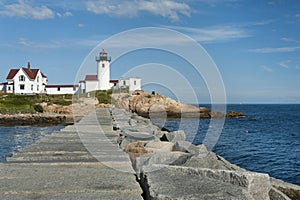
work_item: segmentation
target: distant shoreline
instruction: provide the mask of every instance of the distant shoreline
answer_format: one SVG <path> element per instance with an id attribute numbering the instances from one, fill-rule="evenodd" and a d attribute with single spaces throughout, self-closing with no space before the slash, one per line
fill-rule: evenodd
<path id="1" fill-rule="evenodd" d="M 74 121 L 74 116 L 69 114 L 68 115 L 64 114 L 56 114 L 38 113 L 32 114 L 28 113 L 26 114 L 0 114 L 0 126 L 65 126 L 74 124 L 74 122 L 80 120 L 81 118 L 82 117 L 77 117 Z"/>

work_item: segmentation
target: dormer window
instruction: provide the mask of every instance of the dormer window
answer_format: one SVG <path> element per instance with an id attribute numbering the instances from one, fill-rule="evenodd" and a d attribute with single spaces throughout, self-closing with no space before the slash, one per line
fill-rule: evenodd
<path id="1" fill-rule="evenodd" d="M 25 76 L 24 75 L 20 75 L 19 77 L 19 81 L 25 81 Z"/>

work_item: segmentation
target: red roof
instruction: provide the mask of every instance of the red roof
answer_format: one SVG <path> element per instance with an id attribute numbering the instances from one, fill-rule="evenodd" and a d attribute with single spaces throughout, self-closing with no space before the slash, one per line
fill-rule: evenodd
<path id="1" fill-rule="evenodd" d="M 116 80 L 110 80 L 110 83 L 118 83 L 120 81 Z"/>
<path id="2" fill-rule="evenodd" d="M 48 77 L 41 72 L 43 78 L 47 78 Z"/>
<path id="3" fill-rule="evenodd" d="M 35 69 L 21 68 L 27 76 L 31 79 L 35 79 L 39 71 L 39 69 Z M 20 69 L 11 69 L 6 79 L 9 80 L 13 79 L 17 73 L 18 73 Z M 42 77 L 46 78 L 46 77 L 42 72 Z"/>
<path id="4" fill-rule="evenodd" d="M 9 73 L 10 74 L 8 74 L 6 79 L 9 80 L 13 79 L 16 74 L 18 73 L 19 69 L 11 69 Z"/>
<path id="5" fill-rule="evenodd" d="M 27 75 L 30 79 L 35 79 L 38 73 L 39 69 L 34 69 L 22 68 L 23 70 Z"/>
<path id="6" fill-rule="evenodd" d="M 102 51 L 101 50 L 100 54 L 107 54 L 107 53 L 103 48 Z"/>
<path id="7" fill-rule="evenodd" d="M 86 81 L 97 81 L 98 79 L 97 75 L 86 75 L 85 80 Z"/>

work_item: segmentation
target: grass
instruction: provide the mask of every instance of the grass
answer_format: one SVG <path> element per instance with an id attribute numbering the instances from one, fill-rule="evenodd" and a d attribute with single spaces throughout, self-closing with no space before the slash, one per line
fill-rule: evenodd
<path id="1" fill-rule="evenodd" d="M 110 104 L 112 100 L 111 96 L 112 92 L 112 90 L 99 90 L 95 92 L 95 97 L 98 99 L 99 103 Z"/>
<path id="2" fill-rule="evenodd" d="M 73 95 L 24 95 L 4 94 L 0 94 L 0 113 L 6 114 L 25 113 L 31 113 L 42 112 L 42 110 L 41 106 L 37 106 L 37 104 L 44 102 L 45 102 L 49 105 L 54 104 L 65 106 L 72 105 Z M 94 96 L 93 95 L 98 99 L 99 103 L 101 103 L 108 104 L 112 102 L 111 93 L 112 95 L 112 90 L 98 90 L 100 91 L 96 91 L 90 96 Z"/>
<path id="3" fill-rule="evenodd" d="M 6 113 L 10 114 L 19 113 L 30 113 L 41 112 L 40 107 L 36 106 L 36 104 L 44 102 L 46 102 L 49 104 L 68 105 L 72 104 L 72 95 L 12 95 L 14 94 L 5 95 L 1 94 L 0 97 L 0 113 Z"/>

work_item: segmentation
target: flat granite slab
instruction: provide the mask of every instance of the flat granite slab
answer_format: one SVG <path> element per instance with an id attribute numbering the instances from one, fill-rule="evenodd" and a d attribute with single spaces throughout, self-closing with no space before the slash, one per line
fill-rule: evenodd
<path id="1" fill-rule="evenodd" d="M 127 173 L 121 173 L 99 162 L 93 163 L 37 163 L 19 164 L 11 163 L 0 164 L 0 199 L 121 199 L 125 200 L 142 199 L 141 194 L 142 192 L 136 180 L 134 175 Z"/>
<path id="2" fill-rule="evenodd" d="M 66 127 L 61 130 L 42 138 L 35 143 L 25 148 L 20 152 L 17 153 L 5 163 L 0 163 L 0 199 L 104 199 L 118 199 L 127 200 L 143 199 L 141 195 L 143 192 L 136 179 L 128 154 L 121 150 L 116 141 L 116 134 L 112 128 L 112 120 L 109 109 L 98 109 L 84 118 L 77 124 Z"/>

